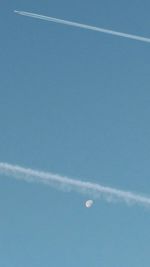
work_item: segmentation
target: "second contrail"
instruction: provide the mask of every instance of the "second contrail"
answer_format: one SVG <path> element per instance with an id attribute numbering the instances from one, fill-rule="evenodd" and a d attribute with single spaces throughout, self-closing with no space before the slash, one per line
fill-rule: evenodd
<path id="1" fill-rule="evenodd" d="M 27 182 L 39 182 L 64 191 L 75 191 L 81 193 L 81 194 L 92 195 L 93 198 L 99 198 L 101 197 L 107 201 L 111 202 L 116 201 L 122 201 L 128 204 L 136 204 L 145 206 L 150 207 L 150 197 L 142 196 L 142 195 L 109 187 L 103 186 L 102 185 L 90 182 L 74 179 L 64 176 L 47 172 L 43 172 L 36 170 L 15 165 L 0 162 L 0 175 L 6 175 L 17 179 L 26 181 Z"/>
<path id="2" fill-rule="evenodd" d="M 74 27 L 83 28 L 89 30 L 100 32 L 113 35 L 130 39 L 133 39 L 138 41 L 150 43 L 150 38 L 140 36 L 126 33 L 116 31 L 102 28 L 88 25 L 79 23 L 66 20 L 64 20 L 48 16 L 41 15 L 39 14 L 22 11 L 19 11 L 15 10 L 14 12 L 20 15 L 26 16 L 30 17 L 47 21 L 50 21 L 56 23 L 63 24 Z"/>

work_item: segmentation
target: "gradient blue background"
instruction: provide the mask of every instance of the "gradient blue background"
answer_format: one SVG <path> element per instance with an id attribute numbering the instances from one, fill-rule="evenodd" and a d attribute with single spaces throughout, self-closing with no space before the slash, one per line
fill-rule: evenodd
<path id="1" fill-rule="evenodd" d="M 14 9 L 27 11 L 102 27 L 143 36 L 150 37 L 150 20 L 149 16 L 150 2 L 145 0 L 141 1 L 104 0 L 100 1 L 78 0 L 50 0 L 46 1 L 20 0 L 2 0 L 0 6 L 0 161 L 55 173 L 135 192 L 139 192 L 150 196 L 150 45 L 145 43 L 42 21 L 20 16 L 13 13 Z M 100 200 L 96 201 L 92 209 L 85 209 L 84 204 L 86 197 L 76 193 L 66 193 L 38 184 L 28 184 L 24 182 L 19 182 L 1 175 L 0 180 L 0 267 L 47 267 L 52 266 L 81 267 L 147 267 L 150 263 L 150 210 L 136 206 L 131 207 L 121 203 L 109 204 Z"/>

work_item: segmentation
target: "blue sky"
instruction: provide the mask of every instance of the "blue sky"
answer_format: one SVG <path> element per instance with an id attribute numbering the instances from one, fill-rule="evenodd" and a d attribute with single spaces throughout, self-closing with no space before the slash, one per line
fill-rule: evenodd
<path id="1" fill-rule="evenodd" d="M 149 13 L 150 5 L 149 1 L 102 1 L 49 1 L 11 1 L 6 0 L 1 2 L 0 17 L 0 30 L 1 34 L 0 51 L 1 58 L 0 101 L 0 161 L 78 178 L 83 180 L 150 195 L 150 144 L 149 140 L 150 132 L 149 118 L 150 114 L 150 94 L 149 90 L 150 78 L 149 58 L 150 45 L 145 43 L 103 34 L 41 21 L 19 16 L 13 13 L 13 9 L 28 11 L 119 31 L 150 37 L 149 22 Z M 78 266 L 95 267 L 99 266 L 112 267 L 145 267 L 149 266 L 150 220 L 150 213 L 147 209 L 135 206 L 129 207 L 122 203 L 109 204 L 98 199 L 92 209 L 84 209 L 84 202 L 87 197 L 76 193 L 66 193 L 38 184 L 28 184 L 24 182 L 20 182 L 0 175 L 0 266 L 7 267 L 61 266 L 70 267 Z"/>

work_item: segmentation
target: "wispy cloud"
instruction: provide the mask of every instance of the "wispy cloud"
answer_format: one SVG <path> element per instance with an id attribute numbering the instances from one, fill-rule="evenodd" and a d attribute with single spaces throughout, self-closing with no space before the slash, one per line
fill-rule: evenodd
<path id="1" fill-rule="evenodd" d="M 150 43 L 150 38 L 140 36 L 132 34 L 125 33 L 112 30 L 102 28 L 88 25 L 79 23 L 66 20 L 64 20 L 48 16 L 41 15 L 39 14 L 22 11 L 19 11 L 15 10 L 14 12 L 20 15 L 26 16 L 34 18 L 39 19 L 56 23 L 63 24 L 74 27 L 83 28 L 89 30 L 100 32 L 107 34 L 113 35 L 130 39 L 133 39 L 138 41 Z"/>
<path id="2" fill-rule="evenodd" d="M 82 194 L 91 195 L 95 198 L 99 198 L 101 197 L 105 200 L 110 202 L 117 201 L 122 201 L 128 204 L 136 204 L 145 206 L 150 207 L 150 198 L 141 195 L 126 191 L 115 189 L 116 188 L 106 187 L 95 183 L 82 181 L 77 179 L 73 179 L 68 177 L 55 174 L 48 172 L 44 172 L 27 168 L 25 168 L 15 165 L 0 162 L 0 174 L 1 174 L 16 178 L 16 179 L 23 180 L 27 182 L 37 182 L 45 184 L 67 192 L 70 191 L 74 191 L 78 192 Z"/>

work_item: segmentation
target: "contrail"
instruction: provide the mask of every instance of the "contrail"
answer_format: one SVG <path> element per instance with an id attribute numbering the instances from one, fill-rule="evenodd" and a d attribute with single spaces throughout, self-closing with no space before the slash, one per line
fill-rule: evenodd
<path id="1" fill-rule="evenodd" d="M 56 188 L 67 192 L 69 191 L 73 191 L 78 192 L 82 194 L 92 195 L 94 198 L 98 198 L 102 197 L 105 200 L 110 202 L 117 201 L 122 201 L 128 204 L 136 204 L 145 206 L 150 207 L 150 198 L 141 195 L 126 191 L 120 190 L 114 188 L 102 186 L 102 185 L 90 182 L 87 182 L 70 178 L 68 177 L 55 174 L 48 172 L 43 172 L 36 170 L 31 169 L 5 163 L 0 162 L 0 174 L 2 175 L 11 176 L 17 179 L 26 181 L 27 182 L 39 182 Z"/>
<path id="2" fill-rule="evenodd" d="M 117 36 L 127 38 L 132 39 L 143 42 L 147 42 L 150 43 L 150 38 L 148 38 L 136 35 L 120 32 L 112 30 L 102 28 L 88 25 L 79 23 L 66 20 L 59 19 L 52 17 L 42 15 L 28 12 L 23 11 L 19 11 L 15 10 L 14 12 L 20 15 L 26 16 L 38 19 L 49 21 L 56 23 L 63 24 L 74 27 L 83 28 L 89 30 L 96 31 L 100 32 Z"/>

